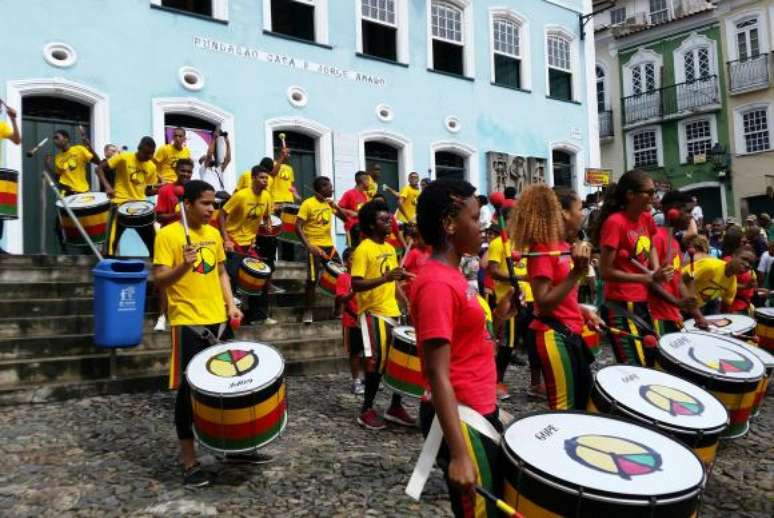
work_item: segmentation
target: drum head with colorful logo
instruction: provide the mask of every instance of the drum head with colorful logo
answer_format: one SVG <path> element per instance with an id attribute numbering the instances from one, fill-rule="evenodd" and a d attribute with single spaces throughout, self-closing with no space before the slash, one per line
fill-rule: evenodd
<path id="1" fill-rule="evenodd" d="M 611 496 L 645 498 L 684 493 L 699 487 L 704 482 L 704 470 L 699 458 L 689 449 L 670 437 L 641 426 L 617 418 L 577 412 L 540 412 L 517 419 L 504 432 L 504 450 L 514 463 L 524 462 L 527 466 L 544 474 L 572 490 L 582 486 L 584 493 L 604 493 Z"/>
<path id="2" fill-rule="evenodd" d="M 659 352 L 668 358 L 694 371 L 703 373 L 712 378 L 733 381 L 753 381 L 761 378 L 764 373 L 764 367 L 760 360 L 750 353 L 746 349 L 722 336 L 716 336 L 711 333 L 671 333 L 661 337 L 658 344 Z"/>
<path id="3" fill-rule="evenodd" d="M 393 328 L 393 336 L 406 342 L 414 344 L 416 343 L 416 337 L 415 328 L 411 326 L 401 326 Z"/>
<path id="4" fill-rule="evenodd" d="M 763 364 L 766 369 L 774 368 L 774 355 L 773 355 L 764 349 L 752 345 L 742 340 L 727 336 L 720 336 L 721 339 L 739 346 L 758 358 Z M 712 334 L 705 332 L 697 331 L 691 334 Z"/>
<path id="5" fill-rule="evenodd" d="M 596 384 L 606 396 L 625 409 L 650 420 L 680 428 L 692 430 L 712 430 L 724 427 L 728 420 L 728 414 L 722 403 L 708 392 L 694 384 L 667 373 L 641 367 L 624 365 L 613 365 L 604 368 L 596 373 Z"/>
<path id="6" fill-rule="evenodd" d="M 261 260 L 257 258 L 251 257 L 245 257 L 242 262 L 242 266 L 248 270 L 261 274 L 271 274 L 271 269 L 269 265 Z"/>
<path id="7" fill-rule="evenodd" d="M 277 380 L 284 373 L 284 360 L 278 351 L 272 347 L 264 344 L 249 342 L 227 342 L 210 347 L 194 356 L 186 370 L 186 376 L 190 385 L 199 392 L 212 395 L 235 396 L 259 390 Z"/>
<path id="8" fill-rule="evenodd" d="M 84 193 L 74 194 L 64 198 L 68 206 L 72 209 L 81 209 L 94 207 L 105 204 L 109 204 L 109 200 L 106 194 L 102 192 L 88 192 Z M 62 200 L 56 200 L 56 207 L 64 208 Z"/>
<path id="9" fill-rule="evenodd" d="M 118 208 L 118 212 L 127 216 L 140 216 L 145 215 L 154 211 L 154 204 L 148 201 L 129 201 L 121 204 Z"/>
<path id="10" fill-rule="evenodd" d="M 709 331 L 714 333 L 723 334 L 743 334 L 752 330 L 756 324 L 755 320 L 750 317 L 744 315 L 726 314 L 718 314 L 704 317 L 709 325 Z M 684 325 L 684 331 L 689 332 L 700 330 L 696 325 L 694 319 L 688 319 Z"/>

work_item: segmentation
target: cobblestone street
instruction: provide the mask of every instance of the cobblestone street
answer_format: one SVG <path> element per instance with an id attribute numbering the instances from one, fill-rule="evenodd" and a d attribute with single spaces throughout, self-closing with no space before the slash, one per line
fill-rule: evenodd
<path id="1" fill-rule="evenodd" d="M 92 398 L 37 406 L 6 407 L 0 418 L 0 452 L 4 467 L 0 476 L 0 508 L 5 516 L 105 516 L 109 515 L 164 516 L 184 515 L 225 516 L 447 516 L 451 514 L 440 472 L 433 472 L 420 504 L 406 497 L 403 491 L 422 443 L 419 431 L 392 426 L 384 432 L 367 432 L 354 422 L 360 398 L 349 394 L 348 374 L 288 378 L 289 423 L 283 436 L 265 450 L 276 456 L 274 463 L 259 467 L 224 466 L 211 456 L 205 456 L 203 462 L 218 475 L 215 485 L 195 491 L 183 489 L 176 462 L 176 443 L 172 421 L 173 394 L 169 392 Z M 771 400 L 745 438 L 721 445 L 713 475 L 705 494 L 701 517 L 771 516 L 774 505 L 774 446 L 772 442 L 774 404 Z M 513 396 L 503 407 L 515 415 L 521 412 L 544 409 L 544 402 L 526 399 L 527 367 L 513 367 L 509 375 Z M 384 409 L 387 394 L 382 390 L 377 406 Z M 410 401 L 410 412 L 416 415 L 416 404 Z"/>

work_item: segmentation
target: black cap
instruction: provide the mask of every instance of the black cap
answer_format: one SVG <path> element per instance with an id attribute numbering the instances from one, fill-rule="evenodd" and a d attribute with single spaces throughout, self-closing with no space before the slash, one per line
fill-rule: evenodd
<path id="1" fill-rule="evenodd" d="M 268 157 L 264 157 L 259 164 L 258 168 L 260 172 L 270 172 L 273 170 L 274 166 L 274 161 L 272 158 Z"/>

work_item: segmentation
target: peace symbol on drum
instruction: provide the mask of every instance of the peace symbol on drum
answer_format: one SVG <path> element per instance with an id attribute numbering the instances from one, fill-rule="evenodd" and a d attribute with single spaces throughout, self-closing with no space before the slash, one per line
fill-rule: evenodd
<path id="1" fill-rule="evenodd" d="M 653 449 L 640 443 L 619 437 L 606 435 L 589 434 L 574 437 L 565 441 L 565 452 L 575 461 L 592 469 L 605 473 L 617 475 L 625 480 L 630 480 L 634 476 L 646 475 L 660 470 L 662 463 L 662 456 Z"/>
<path id="2" fill-rule="evenodd" d="M 240 349 L 228 349 L 213 356 L 207 361 L 206 368 L 208 372 L 216 376 L 226 378 L 241 376 L 253 370 L 258 364 L 258 359 L 254 352 Z"/>

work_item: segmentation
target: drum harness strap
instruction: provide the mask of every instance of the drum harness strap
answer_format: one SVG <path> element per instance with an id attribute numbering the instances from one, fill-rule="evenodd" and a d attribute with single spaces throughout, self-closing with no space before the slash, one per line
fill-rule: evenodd
<path id="1" fill-rule="evenodd" d="M 204 326 L 196 326 L 192 325 L 187 327 L 195 333 L 198 337 L 204 341 L 208 342 L 210 346 L 215 345 L 220 342 L 220 338 L 221 338 L 226 328 L 226 322 L 222 322 L 219 326 L 217 336 L 213 334 L 211 330 Z"/>
<path id="2" fill-rule="evenodd" d="M 419 501 L 423 490 L 439 451 L 443 437 L 443 432 L 436 414 L 424 443 L 413 472 L 405 490 L 406 495 Z M 500 436 L 492 424 L 476 411 L 464 405 L 458 405 L 458 411 L 460 419 L 480 433 L 490 439 L 499 446 L 501 442 Z"/>
<path id="3" fill-rule="evenodd" d="M 646 321 L 637 315 L 629 311 L 623 306 L 613 301 L 608 300 L 604 303 L 616 311 L 616 312 L 621 313 L 629 319 L 633 321 L 638 327 L 658 337 L 659 333 L 654 330 Z"/>

